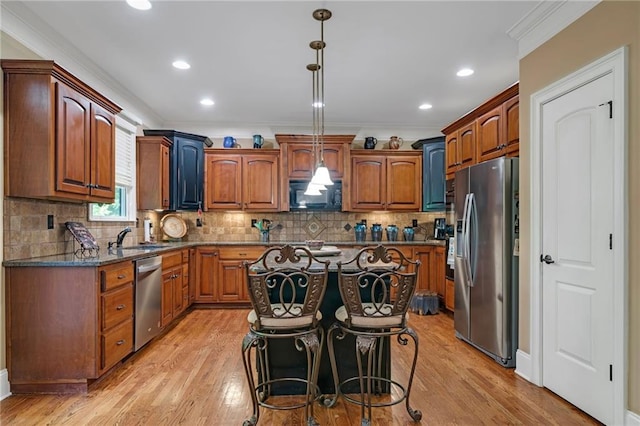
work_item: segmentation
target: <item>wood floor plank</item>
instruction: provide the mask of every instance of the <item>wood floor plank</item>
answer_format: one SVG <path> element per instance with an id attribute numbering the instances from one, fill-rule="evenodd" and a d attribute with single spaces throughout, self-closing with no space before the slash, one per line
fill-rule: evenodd
<path id="1" fill-rule="evenodd" d="M 199 309 L 191 311 L 173 328 L 132 356 L 104 379 L 92 385 L 86 395 L 13 395 L 0 402 L 0 425 L 6 425 L 205 425 L 238 425 L 252 414 L 251 399 L 244 372 L 240 351 L 242 338 L 247 331 L 246 310 L 234 309 Z M 411 397 L 411 406 L 423 412 L 423 425 L 492 425 L 496 424 L 523 425 L 598 425 L 597 421 L 547 390 L 533 385 L 515 374 L 513 369 L 505 369 L 484 354 L 454 337 L 452 316 L 442 312 L 437 315 L 411 315 L 410 324 L 419 335 L 419 356 Z M 333 408 L 315 405 L 315 416 L 321 425 L 334 426 L 360 425 L 360 408 L 341 399 Z M 383 426 L 413 425 L 403 403 L 390 407 L 373 409 L 373 424 Z M 392 378 L 405 383 L 412 359 L 413 342 L 405 346 L 392 345 Z M 260 417 L 260 425 L 305 425 L 304 410 L 275 411 L 262 409 Z"/>

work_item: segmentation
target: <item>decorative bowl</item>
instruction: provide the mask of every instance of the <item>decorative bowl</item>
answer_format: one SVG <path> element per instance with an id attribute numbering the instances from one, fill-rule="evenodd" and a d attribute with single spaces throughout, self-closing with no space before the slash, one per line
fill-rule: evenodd
<path id="1" fill-rule="evenodd" d="M 305 242 L 307 246 L 310 250 L 319 250 L 323 247 L 324 243 L 324 241 L 322 240 L 306 240 Z"/>

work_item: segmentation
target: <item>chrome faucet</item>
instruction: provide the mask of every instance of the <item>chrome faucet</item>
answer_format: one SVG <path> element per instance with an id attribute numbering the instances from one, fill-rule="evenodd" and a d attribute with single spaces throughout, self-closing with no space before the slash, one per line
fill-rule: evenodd
<path id="1" fill-rule="evenodd" d="M 126 227 L 119 233 L 118 233 L 116 241 L 116 247 L 122 247 L 123 241 L 127 233 L 131 232 L 131 228 L 130 227 Z"/>

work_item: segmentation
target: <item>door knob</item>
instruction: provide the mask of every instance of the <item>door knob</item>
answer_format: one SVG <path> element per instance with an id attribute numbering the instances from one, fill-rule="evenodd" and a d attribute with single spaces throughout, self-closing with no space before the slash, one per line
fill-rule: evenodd
<path id="1" fill-rule="evenodd" d="M 555 262 L 550 255 L 543 256 L 541 253 L 540 257 L 540 261 L 543 262 L 547 263 L 545 264 L 550 264 L 555 263 Z"/>

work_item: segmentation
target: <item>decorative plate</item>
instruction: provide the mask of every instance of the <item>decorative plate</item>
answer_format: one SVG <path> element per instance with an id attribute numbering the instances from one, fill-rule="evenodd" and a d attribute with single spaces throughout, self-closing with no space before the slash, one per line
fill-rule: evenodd
<path id="1" fill-rule="evenodd" d="M 171 238 L 176 238 L 174 239 L 182 238 L 186 234 L 187 230 L 187 225 L 185 221 L 179 216 L 175 214 L 168 214 L 163 217 L 160 223 L 162 229 L 165 235 Z"/>

